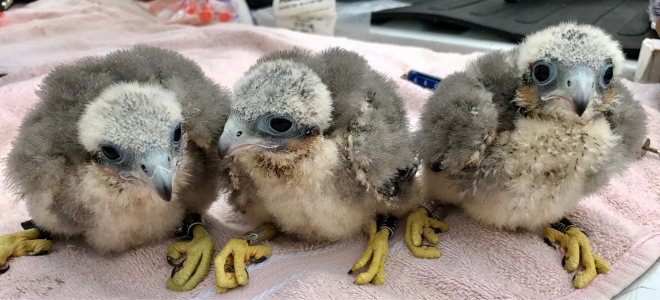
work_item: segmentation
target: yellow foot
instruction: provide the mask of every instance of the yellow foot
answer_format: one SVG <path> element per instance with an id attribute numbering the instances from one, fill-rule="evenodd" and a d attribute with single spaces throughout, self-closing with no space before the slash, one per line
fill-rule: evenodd
<path id="1" fill-rule="evenodd" d="M 167 289 L 178 291 L 191 291 L 208 274 L 210 267 L 211 260 L 214 249 L 214 243 L 212 238 L 202 226 L 197 225 L 193 229 L 193 239 L 188 242 L 178 242 L 170 245 L 167 250 L 167 258 L 171 265 L 172 261 L 178 259 L 185 254 L 186 256 L 185 260 L 176 266 L 166 284 Z"/>
<path id="2" fill-rule="evenodd" d="M 370 265 L 367 271 L 362 273 L 356 278 L 355 283 L 359 285 L 371 282 L 372 284 L 379 285 L 384 283 L 385 275 L 384 266 L 389 247 L 388 242 L 390 231 L 384 228 L 377 232 L 377 226 L 375 221 L 371 220 L 368 226 L 365 230 L 369 235 L 370 238 L 368 243 L 367 248 L 358 261 L 354 265 L 349 273 L 362 269 L 367 263 L 371 259 Z"/>
<path id="3" fill-rule="evenodd" d="M 9 269 L 9 265 L 5 265 L 7 259 L 11 256 L 17 257 L 26 255 L 28 252 L 32 252 L 36 255 L 43 255 L 49 253 L 52 248 L 52 242 L 45 239 L 39 239 L 41 233 L 35 228 L 30 229 L 10 234 L 0 236 L 0 275 Z"/>
<path id="4" fill-rule="evenodd" d="M 565 262 L 564 266 L 567 271 L 571 272 L 577 270 L 580 261 L 585 266 L 585 270 L 577 273 L 573 280 L 573 285 L 577 288 L 582 288 L 591 282 L 597 274 L 601 274 L 606 273 L 610 270 L 610 266 L 602 259 L 591 251 L 588 239 L 585 234 L 575 227 L 570 227 L 565 234 L 552 228 L 545 228 L 543 235 L 550 243 L 560 242 L 562 247 L 567 249 Z"/>
<path id="5" fill-rule="evenodd" d="M 226 292 L 230 289 L 247 284 L 248 280 L 248 275 L 245 269 L 245 263 L 254 257 L 254 263 L 260 263 L 267 259 L 270 255 L 270 251 L 269 247 L 260 245 L 256 246 L 249 246 L 247 240 L 240 238 L 232 238 L 226 245 L 215 260 L 216 272 L 216 289 L 218 293 L 222 293 Z"/>
<path id="6" fill-rule="evenodd" d="M 427 209 L 422 207 L 410 214 L 407 219 L 405 238 L 406 243 L 415 256 L 423 258 L 436 258 L 440 257 L 440 251 L 434 247 L 422 246 L 422 237 L 432 244 L 436 244 L 439 240 L 439 232 L 444 232 L 448 230 L 448 225 L 444 223 L 429 217 Z"/>

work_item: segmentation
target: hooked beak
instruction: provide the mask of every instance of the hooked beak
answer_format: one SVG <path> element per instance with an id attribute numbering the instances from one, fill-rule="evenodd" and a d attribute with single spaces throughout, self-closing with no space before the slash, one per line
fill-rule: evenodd
<path id="1" fill-rule="evenodd" d="M 142 161 L 139 167 L 140 169 L 130 172 L 130 179 L 136 180 L 143 184 L 147 188 L 159 196 L 166 201 L 170 201 L 172 197 L 173 184 L 178 168 L 178 164 L 181 159 L 181 156 L 173 157 L 167 153 L 149 153 Z"/>
<path id="2" fill-rule="evenodd" d="M 583 81 L 578 83 L 578 86 L 573 90 L 572 95 L 572 100 L 575 106 L 576 112 L 580 118 L 588 106 L 592 93 L 592 84 Z"/>
<path id="3" fill-rule="evenodd" d="M 156 166 L 156 171 L 154 171 L 154 175 L 151 179 L 151 184 L 153 189 L 162 199 L 166 201 L 170 201 L 172 197 L 172 193 L 173 181 L 174 177 L 171 170 L 166 169 L 160 166 Z"/>
<path id="4" fill-rule="evenodd" d="M 237 126 L 237 122 L 232 118 L 230 118 L 225 125 L 224 131 L 218 143 L 218 154 L 221 159 L 233 156 L 243 151 L 255 148 L 270 149 L 278 147 L 280 145 L 271 142 L 256 138 L 250 137 L 246 131 L 240 128 L 242 126 Z"/>
<path id="5" fill-rule="evenodd" d="M 590 101 L 596 93 L 594 87 L 594 78 L 586 69 L 579 69 L 567 77 L 565 82 L 556 90 L 550 93 L 552 97 L 564 98 L 567 103 L 564 103 L 564 107 L 572 107 L 579 117 L 583 115 L 587 108 Z"/>

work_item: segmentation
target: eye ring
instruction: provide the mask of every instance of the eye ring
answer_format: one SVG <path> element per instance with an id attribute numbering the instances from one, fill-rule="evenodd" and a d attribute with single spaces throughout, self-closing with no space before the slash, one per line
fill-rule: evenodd
<path id="1" fill-rule="evenodd" d="M 556 78 L 557 74 L 557 69 L 554 64 L 542 61 L 540 61 L 533 64 L 531 72 L 532 78 L 535 84 L 542 86 L 547 84 L 551 82 Z"/>
<path id="2" fill-rule="evenodd" d="M 102 145 L 101 147 L 101 151 L 106 158 L 112 161 L 119 161 L 121 158 L 120 150 L 115 147 L 116 146 L 110 145 Z"/>
<path id="3" fill-rule="evenodd" d="M 601 86 L 604 88 L 608 88 L 611 84 L 611 82 L 613 78 L 613 65 L 611 62 L 607 62 L 603 67 L 601 71 L 600 82 Z"/>

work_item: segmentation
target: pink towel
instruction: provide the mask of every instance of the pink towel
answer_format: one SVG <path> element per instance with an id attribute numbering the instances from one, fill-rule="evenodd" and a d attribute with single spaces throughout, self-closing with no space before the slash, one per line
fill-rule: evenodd
<path id="1" fill-rule="evenodd" d="M 592 250 L 609 262 L 613 268 L 608 274 L 599 276 L 583 290 L 575 290 L 571 284 L 572 276 L 561 267 L 563 250 L 554 250 L 543 243 L 541 232 L 502 232 L 478 225 L 460 211 L 448 216 L 449 231 L 442 234 L 438 246 L 443 255 L 438 259 L 418 259 L 412 255 L 403 241 L 403 219 L 392 239 L 386 265 L 386 282 L 380 286 L 353 284 L 356 274 L 348 275 L 347 271 L 360 256 L 366 245 L 367 237 L 362 234 L 345 241 L 332 244 L 312 245 L 281 236 L 267 243 L 273 254 L 266 262 L 249 267 L 249 284 L 221 295 L 215 293 L 213 268 L 206 279 L 191 292 L 179 293 L 166 290 L 165 282 L 172 269 L 165 260 L 167 245 L 175 240 L 160 241 L 120 254 L 100 256 L 78 239 L 56 241 L 52 253 L 46 256 L 10 258 L 11 270 L 0 277 L 0 298 L 49 298 L 68 299 L 113 298 L 274 299 L 283 298 L 328 299 L 399 298 L 452 299 L 557 298 L 588 299 L 611 298 L 643 273 L 660 255 L 660 157 L 650 153 L 596 194 L 583 200 L 570 218 L 590 234 Z M 37 100 L 34 92 L 45 74 L 56 64 L 72 62 L 85 55 L 101 55 L 113 50 L 143 43 L 175 49 L 197 61 L 209 75 L 221 84 L 230 87 L 258 57 L 273 50 L 300 47 L 316 51 L 332 46 L 340 46 L 362 53 L 375 69 L 396 79 L 400 94 L 406 99 L 411 118 L 414 122 L 430 92 L 398 78 L 412 68 L 442 77 L 462 68 L 471 56 L 433 52 L 425 49 L 367 43 L 338 38 L 329 38 L 273 29 L 222 24 L 208 27 L 165 26 L 121 9 L 80 0 L 50 0 L 36 2 L 23 9 L 11 10 L 0 17 L 0 72 L 10 72 L 8 76 L 0 79 L 0 158 L 7 155 L 21 119 Z M 235 237 L 250 229 L 241 216 L 232 212 L 223 197 L 216 202 L 205 219 L 216 243 L 216 254 L 231 237 Z M 660 146 L 660 85 L 642 85 L 629 83 L 629 87 L 644 105 L 651 121 L 649 137 Z M 29 218 L 22 203 L 15 204 L 16 198 L 0 184 L 0 235 L 20 230 L 19 223 Z"/>

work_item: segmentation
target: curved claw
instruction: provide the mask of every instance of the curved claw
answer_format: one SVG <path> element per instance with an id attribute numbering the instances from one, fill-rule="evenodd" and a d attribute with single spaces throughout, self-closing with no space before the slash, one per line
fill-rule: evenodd
<path id="1" fill-rule="evenodd" d="M 583 288 L 593 280 L 597 274 L 602 274 L 608 272 L 610 268 L 606 262 L 591 251 L 588 239 L 585 234 L 575 227 L 571 227 L 563 233 L 552 228 L 546 228 L 544 231 L 544 236 L 550 243 L 561 242 L 561 247 L 567 249 L 566 254 L 561 263 L 567 271 L 571 272 L 576 270 L 579 264 L 585 265 L 585 270 L 575 274 L 572 281 L 573 285 L 577 288 Z"/>
<path id="2" fill-rule="evenodd" d="M 249 261 L 252 263 L 261 263 L 268 259 L 268 257 L 267 256 L 263 256 L 257 259 L 250 259 Z"/>
<path id="3" fill-rule="evenodd" d="M 0 274 L 4 274 L 9 270 L 9 266 L 6 262 L 9 257 L 17 257 L 26 255 L 31 256 L 47 255 L 52 248 L 52 241 L 41 238 L 41 232 L 35 228 L 30 228 L 25 230 L 0 236 Z"/>
<path id="4" fill-rule="evenodd" d="M 389 247 L 388 243 L 389 233 L 390 233 L 388 229 L 381 229 L 378 233 L 376 222 L 372 219 L 369 226 L 366 230 L 370 237 L 367 247 L 359 260 L 354 265 L 351 270 L 356 271 L 364 267 L 370 259 L 371 261 L 368 270 L 358 275 L 354 283 L 360 285 L 370 282 L 375 285 L 379 285 L 383 283 L 385 278 L 384 265 Z"/>
<path id="5" fill-rule="evenodd" d="M 234 267 L 231 265 L 227 264 L 223 265 L 228 269 L 229 272 L 234 273 L 235 271 Z M 246 268 L 246 270 L 245 271 L 247 275 L 248 281 L 249 279 L 249 273 Z"/>
<path id="6" fill-rule="evenodd" d="M 4 266 L 0 266 L 0 275 L 1 275 L 7 272 L 10 268 L 9 264 L 5 264 Z"/>
<path id="7" fill-rule="evenodd" d="M 418 257 L 425 258 L 436 258 L 440 257 L 440 251 L 436 248 L 422 245 L 424 237 L 430 244 L 436 244 L 439 240 L 439 234 L 448 230 L 448 226 L 444 223 L 430 217 L 426 208 L 419 208 L 407 217 L 406 232 L 404 238 L 406 243 L 413 254 Z"/>
<path id="8" fill-rule="evenodd" d="M 193 240 L 186 242 L 179 242 L 169 245 L 167 251 L 167 258 L 168 264 L 172 265 L 173 269 L 169 278 L 166 283 L 167 288 L 174 291 L 190 291 L 200 282 L 205 278 L 209 271 L 214 247 L 213 240 L 206 230 L 203 226 L 195 226 L 193 229 Z M 173 261 L 180 258 L 185 255 L 185 258 L 177 264 Z"/>
<path id="9" fill-rule="evenodd" d="M 249 277 L 245 265 L 246 262 L 262 262 L 270 256 L 270 249 L 266 246 L 259 245 L 257 246 L 250 246 L 246 240 L 242 238 L 235 238 L 228 241 L 224 248 L 218 255 L 215 260 L 216 266 L 224 265 L 224 268 L 216 268 L 216 291 L 223 293 L 238 286 L 247 284 Z"/>
<path id="10" fill-rule="evenodd" d="M 556 248 L 550 240 L 546 237 L 545 236 L 544 241 L 548 246 L 554 248 L 552 249 L 556 249 Z"/>
<path id="11" fill-rule="evenodd" d="M 168 254 L 167 259 L 167 261 L 169 265 L 173 267 L 178 266 L 176 265 L 178 264 L 174 263 L 174 259 L 170 256 Z"/>
<path id="12" fill-rule="evenodd" d="M 234 273 L 235 271 L 234 267 L 232 266 L 234 265 L 225 264 L 224 266 L 227 268 L 229 272 Z"/>
<path id="13" fill-rule="evenodd" d="M 179 264 L 175 264 L 174 263 L 173 268 L 170 279 L 171 278 L 172 279 L 175 277 L 176 273 L 180 271 L 183 267 L 183 263 L 187 260 L 185 259 L 183 259 Z M 168 263 L 170 263 L 172 266 L 172 262 L 169 259 L 170 258 L 168 255 Z"/>
<path id="14" fill-rule="evenodd" d="M 45 249 L 42 249 L 42 250 L 36 253 L 31 253 L 25 254 L 28 256 L 41 256 L 49 254 L 49 250 Z"/>

